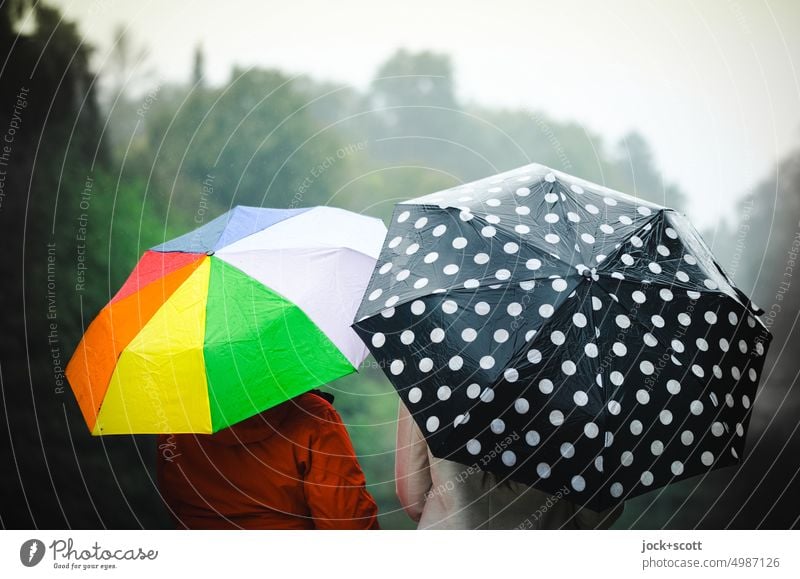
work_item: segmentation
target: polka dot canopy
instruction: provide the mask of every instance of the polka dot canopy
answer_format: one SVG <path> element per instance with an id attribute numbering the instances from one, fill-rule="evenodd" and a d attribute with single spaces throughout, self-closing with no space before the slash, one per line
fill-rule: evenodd
<path id="1" fill-rule="evenodd" d="M 764 313 L 733 285 L 693 227 L 677 212 L 536 164 L 399 204 L 354 325 L 408 407 L 436 456 L 480 467 L 553 493 L 566 484 L 572 501 L 600 510 L 663 485 L 741 461 L 750 414 L 771 336 L 757 315 Z"/>

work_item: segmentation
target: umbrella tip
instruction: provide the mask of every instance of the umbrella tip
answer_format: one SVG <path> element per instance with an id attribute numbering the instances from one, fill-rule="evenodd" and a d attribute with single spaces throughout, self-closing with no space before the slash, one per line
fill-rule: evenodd
<path id="1" fill-rule="evenodd" d="M 212 250 L 208 250 L 207 252 L 206 250 L 206 255 L 210 256 L 214 255 L 215 252 Z"/>

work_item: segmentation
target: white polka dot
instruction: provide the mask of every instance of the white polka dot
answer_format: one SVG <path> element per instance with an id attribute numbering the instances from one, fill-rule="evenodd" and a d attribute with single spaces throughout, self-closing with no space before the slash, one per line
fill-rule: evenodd
<path id="1" fill-rule="evenodd" d="M 407 247 L 405 253 L 408 255 L 412 255 L 416 253 L 419 249 L 420 248 L 419 244 L 415 243 L 413 243 Z"/>
<path id="2" fill-rule="evenodd" d="M 585 406 L 588 402 L 588 395 L 583 390 L 577 390 L 573 395 L 573 399 L 574 403 L 578 406 Z"/>
<path id="3" fill-rule="evenodd" d="M 493 339 L 498 343 L 505 343 L 509 338 L 509 332 L 504 329 L 499 329 L 494 332 Z"/>
<path id="4" fill-rule="evenodd" d="M 462 331 L 461 335 L 462 339 L 466 342 L 473 342 L 477 337 L 477 331 L 472 328 L 467 328 Z"/>
<path id="5" fill-rule="evenodd" d="M 462 249 L 467 246 L 467 239 L 463 237 L 455 237 L 452 242 L 452 246 L 456 249 Z"/>
<path id="6" fill-rule="evenodd" d="M 463 287 L 466 289 L 475 289 L 480 286 L 480 284 L 479 280 L 475 279 L 469 279 L 464 282 Z"/>
<path id="7" fill-rule="evenodd" d="M 582 492 L 585 488 L 585 481 L 583 477 L 579 475 L 574 475 L 571 480 L 571 484 L 573 489 L 578 492 Z"/>
<path id="8" fill-rule="evenodd" d="M 703 406 L 702 402 L 698 400 L 695 400 L 690 403 L 690 412 L 694 415 L 700 415 L 703 411 Z"/>
<path id="9" fill-rule="evenodd" d="M 404 211 L 398 216 L 397 221 L 398 223 L 402 223 L 406 221 L 410 216 L 410 212 L 408 211 Z"/>
<path id="10" fill-rule="evenodd" d="M 415 289 L 421 289 L 427 286 L 429 280 L 425 277 L 417 279 L 413 285 Z"/>
<path id="11" fill-rule="evenodd" d="M 434 328 L 430 334 L 431 341 L 434 343 L 439 343 L 443 341 L 445 337 L 445 331 L 441 328 Z"/>
<path id="12" fill-rule="evenodd" d="M 672 291 L 667 288 L 663 288 L 659 291 L 659 295 L 663 301 L 668 302 L 672 300 L 674 296 L 672 292 Z"/>
<path id="13" fill-rule="evenodd" d="M 503 248 L 504 252 L 508 254 L 512 254 L 516 253 L 519 249 L 519 245 L 513 242 L 509 242 L 505 244 L 504 244 Z"/>
<path id="14" fill-rule="evenodd" d="M 545 241 L 551 244 L 557 244 L 560 240 L 559 236 L 553 233 L 549 233 L 544 236 Z"/>
<path id="15" fill-rule="evenodd" d="M 380 297 L 383 292 L 383 290 L 379 288 L 370 293 L 371 294 L 367 297 L 370 301 L 374 301 L 378 298 Z"/>
<path id="16" fill-rule="evenodd" d="M 480 442 L 474 439 L 472 439 L 467 442 L 466 447 L 467 451 L 472 455 L 476 455 L 480 453 L 481 449 L 481 445 Z"/>
<path id="17" fill-rule="evenodd" d="M 639 366 L 641 372 L 645 375 L 652 375 L 655 369 L 653 363 L 646 360 L 641 362 Z"/>
<path id="18" fill-rule="evenodd" d="M 390 365 L 390 372 L 394 375 L 398 375 L 402 373 L 404 369 L 404 365 L 403 361 L 399 360 L 394 360 Z"/>
<path id="19" fill-rule="evenodd" d="M 557 426 L 562 425 L 564 421 L 564 417 L 563 413 L 559 410 L 552 410 L 549 415 L 549 420 L 552 425 Z"/>
<path id="20" fill-rule="evenodd" d="M 693 374 L 700 378 L 704 377 L 705 373 L 702 367 L 696 364 L 693 364 L 691 368 Z"/>
<path id="21" fill-rule="evenodd" d="M 648 207 L 644 206 L 639 206 L 637 207 L 637 211 L 640 215 L 644 216 L 648 216 L 651 215 L 652 211 Z"/>
<path id="22" fill-rule="evenodd" d="M 565 334 L 557 329 L 550 334 L 550 338 L 553 344 L 559 346 L 565 343 Z"/>
<path id="23" fill-rule="evenodd" d="M 481 389 L 480 385 L 476 383 L 472 383 L 467 387 L 466 392 L 468 398 L 473 399 L 477 398 L 480 395 Z"/>
<path id="24" fill-rule="evenodd" d="M 559 221 L 559 217 L 557 214 L 553 213 L 548 213 L 544 216 L 544 220 L 548 223 L 553 224 Z"/>
<path id="25" fill-rule="evenodd" d="M 646 299 L 646 297 L 644 293 L 638 290 L 635 290 L 631 295 L 632 299 L 637 303 L 640 304 L 645 303 Z"/>
<path id="26" fill-rule="evenodd" d="M 511 272 L 507 269 L 499 269 L 495 274 L 495 278 L 499 280 L 500 281 L 504 281 L 510 278 L 511 274 Z"/>
<path id="27" fill-rule="evenodd" d="M 589 422 L 584 425 L 584 433 L 588 438 L 593 439 L 597 437 L 599 433 L 599 429 L 597 425 L 593 422 Z"/>
<path id="28" fill-rule="evenodd" d="M 684 326 L 689 326 L 691 323 L 691 318 L 688 314 L 684 313 L 680 313 L 677 318 L 679 323 Z"/>
<path id="29" fill-rule="evenodd" d="M 637 401 L 641 404 L 648 404 L 650 400 L 650 396 L 648 391 L 644 389 L 639 389 L 636 393 L 636 397 Z"/>
<path id="30" fill-rule="evenodd" d="M 507 450 L 502 453 L 501 458 L 503 464 L 509 467 L 513 466 L 516 462 L 516 456 L 514 452 L 510 450 Z"/>
<path id="31" fill-rule="evenodd" d="M 530 408 L 529 402 L 524 398 L 520 398 L 515 401 L 514 406 L 516 413 L 523 414 L 528 412 Z"/>
<path id="32" fill-rule="evenodd" d="M 526 225 L 522 224 L 519 224 L 514 227 L 515 231 L 520 234 L 525 235 L 529 233 L 530 233 L 530 227 Z"/>
<path id="33" fill-rule="evenodd" d="M 513 368 L 509 368 L 504 371 L 504 377 L 506 381 L 511 383 L 516 382 L 519 378 L 519 372 Z"/>
<path id="34" fill-rule="evenodd" d="M 664 409 L 659 414 L 659 419 L 662 424 L 667 425 L 671 423 L 673 419 L 673 415 L 672 415 L 671 411 Z"/>
<path id="35" fill-rule="evenodd" d="M 621 496 L 623 492 L 623 486 L 618 482 L 616 482 L 611 485 L 609 490 L 612 497 L 617 498 Z"/>
<path id="36" fill-rule="evenodd" d="M 650 486 L 653 482 L 653 476 L 651 472 L 649 471 L 644 471 L 641 475 L 640 479 L 641 483 L 645 486 Z"/>
<path id="37" fill-rule="evenodd" d="M 436 237 L 440 237 L 441 236 L 445 233 L 447 229 L 446 225 L 440 224 L 435 227 L 432 232 L 432 235 Z"/>
<path id="38" fill-rule="evenodd" d="M 415 404 L 420 401 L 422 397 L 422 393 L 421 389 L 417 387 L 414 387 L 409 390 L 408 394 L 408 398 L 409 402 Z"/>
<path id="39" fill-rule="evenodd" d="M 540 440 L 540 436 L 537 431 L 531 430 L 526 433 L 525 438 L 527 444 L 531 446 L 535 446 L 539 444 Z"/>
<path id="40" fill-rule="evenodd" d="M 411 312 L 415 315 L 421 315 L 425 310 L 425 303 L 419 300 L 415 300 L 411 305 Z"/>
<path id="41" fill-rule="evenodd" d="M 448 363 L 449 368 L 454 371 L 460 370 L 463 365 L 463 357 L 456 355 L 451 358 Z"/>
<path id="42" fill-rule="evenodd" d="M 505 422 L 501 419 L 497 418 L 491 421 L 490 426 L 491 431 L 495 434 L 500 434 L 504 432 L 505 428 Z"/>
<path id="43" fill-rule="evenodd" d="M 657 346 L 658 342 L 658 341 L 652 333 L 648 332 L 643 335 L 643 342 L 649 347 L 653 347 Z"/>
<path id="44" fill-rule="evenodd" d="M 616 325 L 622 329 L 626 329 L 631 326 L 631 322 L 627 315 L 621 314 L 616 316 L 615 321 Z"/>
<path id="45" fill-rule="evenodd" d="M 507 313 L 511 316 L 517 317 L 521 314 L 523 309 L 521 304 L 515 302 L 511 302 L 507 307 Z"/>
<path id="46" fill-rule="evenodd" d="M 562 292 L 566 290 L 568 286 L 567 281 L 561 278 L 558 278 L 552 281 L 552 289 L 558 292 Z"/>
<path id="47" fill-rule="evenodd" d="M 684 466 L 682 462 L 678 461 L 673 461 L 670 468 L 672 473 L 676 476 L 680 476 L 684 471 Z"/>
<path id="48" fill-rule="evenodd" d="M 670 253 L 669 249 L 665 246 L 661 244 L 657 244 L 656 251 L 662 256 L 666 257 L 670 255 Z"/>
<path id="49" fill-rule="evenodd" d="M 443 273 L 446 275 L 455 275 L 459 270 L 459 266 L 455 264 L 447 264 L 443 269 Z"/>
<path id="50" fill-rule="evenodd" d="M 607 404 L 608 411 L 613 415 L 618 415 L 621 411 L 621 406 L 619 402 L 615 400 L 610 400 Z"/>
<path id="51" fill-rule="evenodd" d="M 595 243 L 595 237 L 588 233 L 582 233 L 580 237 L 581 237 L 581 240 L 588 244 L 591 244 Z"/>
<path id="52" fill-rule="evenodd" d="M 612 371 L 610 375 L 610 379 L 612 383 L 613 384 L 617 386 L 621 385 L 623 383 L 624 379 L 624 378 L 623 374 L 618 371 Z"/>
<path id="53" fill-rule="evenodd" d="M 570 360 L 565 360 L 562 364 L 561 368 L 563 373 L 568 376 L 574 375 L 576 372 L 576 366 L 574 362 Z"/>
<path id="54" fill-rule="evenodd" d="M 535 364 L 540 363 L 542 359 L 542 355 L 540 351 L 536 349 L 532 349 L 527 352 L 527 358 L 530 363 Z"/>
<path id="55" fill-rule="evenodd" d="M 406 330 L 401 333 L 400 339 L 402 343 L 406 345 L 410 345 L 414 340 L 414 332 L 410 330 Z"/>
<path id="56" fill-rule="evenodd" d="M 620 456 L 620 462 L 623 467 L 627 467 L 632 465 L 634 460 L 634 455 L 629 451 L 623 451 Z"/>
<path id="57" fill-rule="evenodd" d="M 634 420 L 630 423 L 629 428 L 632 434 L 637 436 L 641 434 L 643 430 L 643 426 L 640 420 Z"/>
<path id="58" fill-rule="evenodd" d="M 669 393 L 673 395 L 677 395 L 681 390 L 681 385 L 677 380 L 671 379 L 667 382 L 666 387 Z"/>
<path id="59" fill-rule="evenodd" d="M 516 195 L 523 197 L 528 196 L 530 193 L 530 189 L 526 187 L 521 187 L 517 189 L 516 190 Z"/>
<path id="60" fill-rule="evenodd" d="M 493 226 L 489 225 L 485 226 L 481 229 L 481 235 L 488 238 L 494 237 L 496 234 L 496 230 Z"/>
<path id="61" fill-rule="evenodd" d="M 550 466 L 546 463 L 539 463 L 536 468 L 537 475 L 541 478 L 544 479 L 548 478 L 551 474 L 551 470 Z"/>
<path id="62" fill-rule="evenodd" d="M 635 261 L 633 257 L 626 253 L 625 253 L 621 255 L 620 259 L 624 265 L 629 266 L 634 265 Z"/>
<path id="63" fill-rule="evenodd" d="M 663 317 L 659 315 L 656 314 L 651 317 L 651 321 L 654 326 L 659 328 L 663 328 L 665 325 L 665 321 Z"/>
<path id="64" fill-rule="evenodd" d="M 580 216 L 576 213 L 571 211 L 567 213 L 567 217 L 570 222 L 576 223 L 580 222 Z"/>
<path id="65" fill-rule="evenodd" d="M 527 261 L 525 265 L 527 269 L 532 270 L 536 270 L 540 268 L 542 264 L 541 261 L 535 258 L 534 258 L 527 260 Z"/>
<path id="66" fill-rule="evenodd" d="M 593 204 L 586 204 L 585 206 L 586 212 L 587 210 L 590 214 L 595 215 L 599 213 L 599 209 Z"/>
<path id="67" fill-rule="evenodd" d="M 491 356 L 483 356 L 479 362 L 480 367 L 486 370 L 491 369 L 495 364 L 495 359 Z"/>
<path id="68" fill-rule="evenodd" d="M 483 265 L 489 262 L 490 258 L 488 254 L 481 252 L 475 255 L 473 259 L 474 262 L 479 265 Z"/>
<path id="69" fill-rule="evenodd" d="M 595 358 L 598 356 L 599 352 L 598 348 L 596 344 L 589 342 L 584 347 L 585 354 L 590 358 Z"/>
<path id="70" fill-rule="evenodd" d="M 592 304 L 593 310 L 598 311 L 602 309 L 602 303 L 600 299 L 595 296 L 592 296 Z"/>
<path id="71" fill-rule="evenodd" d="M 550 394 L 553 390 L 554 386 L 551 380 L 545 378 L 540 381 L 538 385 L 540 391 L 545 394 Z"/>
<path id="72" fill-rule="evenodd" d="M 681 433 L 681 441 L 683 445 L 688 446 L 692 444 L 694 440 L 694 436 L 692 432 L 688 430 L 686 430 Z"/>
<path id="73" fill-rule="evenodd" d="M 430 372 L 433 368 L 434 364 L 431 358 L 426 357 L 421 359 L 418 366 L 421 372 L 425 373 Z"/>
<path id="74" fill-rule="evenodd" d="M 706 451 L 701 454 L 701 462 L 706 466 L 711 466 L 714 460 L 714 455 L 710 451 Z"/>
<path id="75" fill-rule="evenodd" d="M 548 318 L 552 316 L 554 312 L 553 306 L 549 304 L 544 304 L 540 306 L 538 311 L 540 316 L 544 318 Z"/>
<path id="76" fill-rule="evenodd" d="M 383 333 L 377 332 L 372 337 L 371 342 L 374 347 L 381 347 L 385 344 L 386 338 Z"/>
<path id="77" fill-rule="evenodd" d="M 621 342 L 615 342 L 612 346 L 612 350 L 615 355 L 622 357 L 627 354 L 627 347 Z"/>
<path id="78" fill-rule="evenodd" d="M 722 436 L 724 432 L 724 428 L 721 422 L 714 422 L 711 426 L 711 432 L 713 436 L 718 437 Z"/>

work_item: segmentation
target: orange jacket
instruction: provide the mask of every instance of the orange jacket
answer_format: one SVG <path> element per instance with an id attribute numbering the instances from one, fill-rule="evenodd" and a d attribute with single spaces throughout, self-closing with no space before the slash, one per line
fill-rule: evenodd
<path id="1" fill-rule="evenodd" d="M 267 529 L 377 529 L 377 506 L 365 486 L 365 479 L 340 416 L 326 400 L 312 393 L 307 393 L 212 435 L 176 434 L 159 436 L 157 471 L 161 493 L 178 527 L 210 529 L 238 528 Z"/>

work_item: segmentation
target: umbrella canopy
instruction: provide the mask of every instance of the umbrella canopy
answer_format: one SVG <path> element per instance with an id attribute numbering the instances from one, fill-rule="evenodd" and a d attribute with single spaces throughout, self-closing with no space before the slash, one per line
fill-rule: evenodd
<path id="1" fill-rule="evenodd" d="M 92 434 L 214 432 L 278 404 L 312 388 L 352 372 L 369 352 L 350 327 L 387 230 L 381 221 L 330 207 L 283 210 L 239 206 L 192 232 L 147 251 L 121 289 L 88 328 L 65 371 Z"/>
<path id="2" fill-rule="evenodd" d="M 680 213 L 538 165 L 532 165 L 397 205 L 385 243 L 354 325 L 416 419 L 434 455 L 477 466 L 553 493 L 567 484 L 570 500 L 598 510 L 668 483 L 739 461 L 770 334 L 757 316 L 760 312 L 727 278 L 696 231 Z"/>

